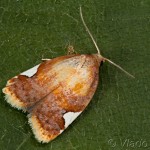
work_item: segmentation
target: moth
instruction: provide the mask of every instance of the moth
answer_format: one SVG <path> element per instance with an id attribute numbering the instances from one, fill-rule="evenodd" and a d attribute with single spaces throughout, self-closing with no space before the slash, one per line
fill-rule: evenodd
<path id="1" fill-rule="evenodd" d="M 87 106 L 91 100 L 96 90 L 98 84 L 99 76 L 99 68 L 102 62 L 107 61 L 114 65 L 129 75 L 133 77 L 121 67 L 110 60 L 102 56 L 98 47 L 95 41 L 84 20 L 81 7 L 80 8 L 80 13 L 81 19 L 86 30 L 90 36 L 97 50 L 97 53 L 89 55 L 87 54 L 74 54 L 68 55 L 46 60 L 40 64 L 24 72 L 19 75 L 14 77 L 8 81 L 5 88 L 3 88 L 3 92 L 5 96 L 6 101 L 13 107 L 28 113 L 28 121 L 32 129 L 36 139 L 40 142 L 45 143 L 49 142 L 55 138 L 63 132 L 83 111 Z"/>

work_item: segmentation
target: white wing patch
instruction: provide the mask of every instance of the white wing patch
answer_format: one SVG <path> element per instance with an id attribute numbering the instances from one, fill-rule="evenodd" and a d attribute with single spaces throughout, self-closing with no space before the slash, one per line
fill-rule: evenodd
<path id="1" fill-rule="evenodd" d="M 80 112 L 68 112 L 66 113 L 65 113 L 63 117 L 65 120 L 65 128 L 67 128 L 78 116 L 82 113 Z"/>
<path id="2" fill-rule="evenodd" d="M 36 73 L 38 68 L 40 65 L 39 63 L 38 65 L 34 66 L 34 67 L 22 73 L 21 74 L 21 75 L 25 75 L 26 76 L 31 77 Z M 41 59 L 45 61 L 47 60 L 51 60 L 49 59 Z"/>
<path id="3" fill-rule="evenodd" d="M 40 64 L 38 65 L 37 65 L 30 69 L 20 74 L 23 75 L 30 77 L 34 75 L 37 71 L 38 68 Z"/>

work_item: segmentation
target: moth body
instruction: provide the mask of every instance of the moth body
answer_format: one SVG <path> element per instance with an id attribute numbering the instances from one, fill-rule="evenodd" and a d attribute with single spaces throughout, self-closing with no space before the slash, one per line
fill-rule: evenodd
<path id="1" fill-rule="evenodd" d="M 97 87 L 98 82 L 99 70 L 99 66 L 102 60 L 96 55 L 98 54 L 92 55 L 81 54 L 83 55 L 71 55 L 58 57 L 50 60 L 47 60 L 32 69 L 25 72 L 9 80 L 7 86 L 3 90 L 6 96 L 6 101 L 16 108 L 21 109 L 25 112 L 29 112 L 28 119 L 29 117 L 29 122 L 38 141 L 43 142 L 48 142 L 58 136 L 64 129 L 68 127 L 71 123 L 85 108 L 88 104 L 92 98 L 94 94 Z"/>

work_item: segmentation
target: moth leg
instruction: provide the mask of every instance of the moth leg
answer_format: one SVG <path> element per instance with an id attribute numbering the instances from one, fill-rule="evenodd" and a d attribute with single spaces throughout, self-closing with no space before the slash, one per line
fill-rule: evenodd
<path id="1" fill-rule="evenodd" d="M 73 46 L 69 44 L 67 47 L 67 55 L 77 54 L 77 52 L 75 51 Z"/>
<path id="2" fill-rule="evenodd" d="M 42 58 L 42 61 L 49 61 L 51 59 L 47 58 Z"/>

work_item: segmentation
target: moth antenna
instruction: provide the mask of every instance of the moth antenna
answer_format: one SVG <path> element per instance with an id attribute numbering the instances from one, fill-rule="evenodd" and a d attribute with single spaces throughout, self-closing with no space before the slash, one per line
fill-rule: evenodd
<path id="1" fill-rule="evenodd" d="M 101 55 L 100 52 L 99 48 L 95 40 L 87 26 L 85 22 L 83 17 L 81 5 L 80 7 L 80 13 L 81 19 L 86 30 L 90 36 L 96 48 L 99 55 Z"/>
<path id="2" fill-rule="evenodd" d="M 136 78 L 120 66 L 108 59 L 103 57 L 104 56 L 101 56 L 100 50 L 95 40 L 90 31 L 85 22 L 83 17 L 81 5 L 80 8 L 80 13 L 81 19 L 86 30 L 90 36 L 97 50 L 99 57 L 101 57 L 104 62 L 105 60 L 119 69 L 129 76 L 133 78 Z"/>
<path id="3" fill-rule="evenodd" d="M 106 58 L 104 58 L 104 62 L 106 60 L 107 61 L 111 64 L 113 65 L 122 71 L 129 76 L 133 78 L 135 78 L 135 77 L 124 69 L 123 68 L 112 61 Z"/>

